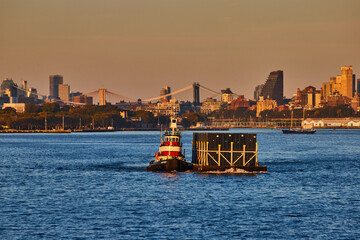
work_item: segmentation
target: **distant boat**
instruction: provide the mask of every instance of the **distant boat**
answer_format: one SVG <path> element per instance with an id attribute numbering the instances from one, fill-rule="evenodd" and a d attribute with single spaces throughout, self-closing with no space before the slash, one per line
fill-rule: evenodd
<path id="1" fill-rule="evenodd" d="M 293 113 L 293 109 L 291 112 L 291 124 L 290 129 L 282 129 L 283 134 L 313 134 L 317 131 L 316 130 L 312 128 L 312 124 L 311 127 L 304 125 L 305 115 L 305 109 L 304 107 L 303 114 L 303 124 L 302 128 L 292 128 L 292 123 Z"/>
<path id="2" fill-rule="evenodd" d="M 207 126 L 202 123 L 197 123 L 197 125 L 195 126 L 191 126 L 186 130 L 202 131 L 223 130 L 229 130 L 229 128 L 228 127 L 216 126 Z"/>
<path id="3" fill-rule="evenodd" d="M 314 129 L 282 129 L 282 132 L 285 134 L 312 134 L 316 132 L 316 130 Z"/>

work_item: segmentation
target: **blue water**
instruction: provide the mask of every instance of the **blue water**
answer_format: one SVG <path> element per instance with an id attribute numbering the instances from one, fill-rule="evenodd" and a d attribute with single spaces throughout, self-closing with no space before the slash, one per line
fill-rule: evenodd
<path id="1" fill-rule="evenodd" d="M 146 172 L 147 163 L 153 159 L 153 155 L 158 148 L 160 136 L 158 132 L 73 133 L 69 134 L 0 134 L 0 239 L 7 239 L 221 239 L 360 239 L 360 130 L 320 130 L 313 135 L 284 135 L 278 130 L 241 129 L 232 131 L 257 133 L 259 145 L 259 163 L 268 166 L 268 173 L 253 174 L 232 174 L 160 173 Z M 192 132 L 183 132 L 183 143 L 190 160 Z"/>

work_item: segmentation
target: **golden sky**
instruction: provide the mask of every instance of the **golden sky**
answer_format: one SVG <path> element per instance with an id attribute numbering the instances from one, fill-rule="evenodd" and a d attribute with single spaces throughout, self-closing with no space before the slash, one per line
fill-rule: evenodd
<path id="1" fill-rule="evenodd" d="M 303 88 L 310 85 L 320 88 L 322 82 L 328 81 L 329 77 L 340 74 L 340 67 L 344 65 L 352 65 L 355 73 L 360 79 L 360 0 L 355 0 L 0 0 L 0 78 L 12 77 L 17 84 L 26 79 L 29 86 L 37 88 L 39 93 L 49 94 L 49 75 L 62 74 L 73 91 L 91 92 L 99 88 L 106 88 L 111 91 L 128 97 L 145 99 L 159 95 L 160 89 L 165 85 L 169 85 L 173 91 L 184 87 L 196 81 L 209 88 L 219 91 L 228 87 L 234 92 L 252 99 L 255 86 L 264 82 L 271 71 L 284 70 L 284 93 L 288 97 L 295 93 L 298 87 Z"/>

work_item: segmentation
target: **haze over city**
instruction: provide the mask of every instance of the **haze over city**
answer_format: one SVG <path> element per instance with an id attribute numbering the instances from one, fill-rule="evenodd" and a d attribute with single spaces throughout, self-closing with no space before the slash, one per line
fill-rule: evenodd
<path id="1" fill-rule="evenodd" d="M 320 88 L 322 83 L 339 74 L 341 66 L 352 65 L 357 78 L 360 73 L 360 1 L 356 0 L 335 1 L 306 0 L 226 1 L 202 0 L 160 1 L 137 0 L 122 1 L 70 0 L 56 1 L 40 0 L 24 1 L 14 0 L 10 1 L 0 0 L 0 27 L 2 35 L 0 42 L 0 79 L 9 77 L 18 83 L 25 79 L 42 94 L 49 94 L 49 75 L 61 74 L 74 91 L 90 92 L 102 87 L 131 98 L 148 98 L 157 96 L 164 85 L 169 85 L 174 90 L 182 88 L 194 82 L 198 82 L 212 89 L 220 90 L 230 87 L 234 93 L 243 94 L 248 98 L 253 98 L 254 87 L 264 82 L 271 71 L 284 70 L 284 94 L 288 97 L 295 93 L 297 88 L 303 88 L 310 85 Z"/>

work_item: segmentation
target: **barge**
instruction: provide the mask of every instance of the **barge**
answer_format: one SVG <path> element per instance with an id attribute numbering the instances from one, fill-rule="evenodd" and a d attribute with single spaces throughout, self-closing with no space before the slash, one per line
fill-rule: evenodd
<path id="1" fill-rule="evenodd" d="M 225 171 L 231 169 L 241 169 L 252 172 L 263 172 L 267 171 L 267 166 L 260 166 L 258 160 L 258 147 L 256 134 L 234 133 L 193 133 L 192 152 L 192 157 L 193 171 L 201 172 L 212 171 Z"/>

